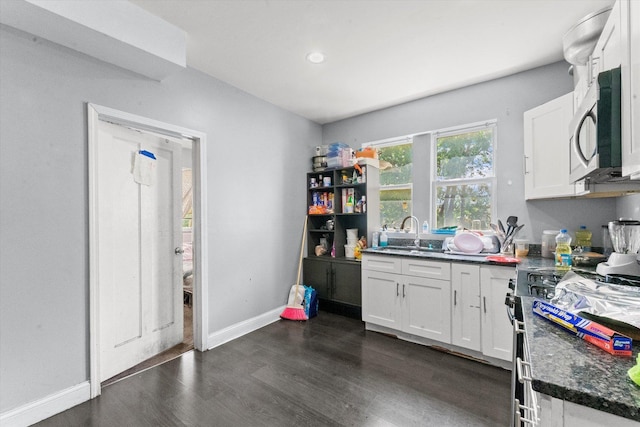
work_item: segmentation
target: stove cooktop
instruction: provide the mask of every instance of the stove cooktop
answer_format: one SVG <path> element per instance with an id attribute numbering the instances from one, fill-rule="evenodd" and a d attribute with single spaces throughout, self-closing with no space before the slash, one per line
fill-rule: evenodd
<path id="1" fill-rule="evenodd" d="M 538 298 L 551 299 L 555 296 L 555 287 L 562 279 L 567 272 L 553 268 L 536 268 L 522 270 L 518 272 L 516 287 L 515 291 L 517 296 L 533 296 Z M 593 280 L 620 285 L 640 287 L 640 277 L 636 276 L 618 275 L 611 275 L 601 276 L 590 270 L 572 269 L 572 271 L 586 278 Z"/>

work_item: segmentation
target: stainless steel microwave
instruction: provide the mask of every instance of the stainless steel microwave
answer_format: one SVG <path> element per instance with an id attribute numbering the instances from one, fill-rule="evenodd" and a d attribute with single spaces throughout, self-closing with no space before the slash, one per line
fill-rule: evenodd
<path id="1" fill-rule="evenodd" d="M 570 137 L 570 177 L 572 183 L 586 178 L 595 183 L 621 180 L 622 157 L 621 152 L 621 80 L 620 67 L 600 73 L 589 89 L 584 99 L 576 111 L 570 123 L 569 133 Z"/>

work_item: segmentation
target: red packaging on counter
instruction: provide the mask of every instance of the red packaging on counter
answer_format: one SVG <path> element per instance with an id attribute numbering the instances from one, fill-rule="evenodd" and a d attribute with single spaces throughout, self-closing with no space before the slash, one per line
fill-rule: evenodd
<path id="1" fill-rule="evenodd" d="M 554 305 L 540 299 L 536 299 L 533 304 L 533 312 L 538 315 L 575 334 L 579 337 L 597 346 L 611 354 L 619 356 L 632 356 L 632 339 L 609 328 L 600 324 L 561 309 Z"/>

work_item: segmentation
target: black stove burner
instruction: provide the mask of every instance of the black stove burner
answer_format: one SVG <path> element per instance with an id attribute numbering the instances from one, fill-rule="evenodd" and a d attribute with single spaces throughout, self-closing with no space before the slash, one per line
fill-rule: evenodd
<path id="1" fill-rule="evenodd" d="M 598 279 L 606 283 L 621 285 L 632 286 L 640 287 L 640 276 L 635 276 L 619 274 L 610 274 Z"/>

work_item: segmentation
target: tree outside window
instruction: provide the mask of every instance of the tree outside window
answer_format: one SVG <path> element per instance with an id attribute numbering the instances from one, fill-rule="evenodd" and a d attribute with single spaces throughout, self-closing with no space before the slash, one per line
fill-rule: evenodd
<path id="1" fill-rule="evenodd" d="M 494 199 L 495 179 L 494 166 L 495 122 L 480 128 L 459 130 L 436 135 L 435 142 L 435 177 L 433 181 L 434 189 L 434 214 L 437 228 L 457 225 L 472 229 L 488 229 L 495 206 Z"/>
<path id="2" fill-rule="evenodd" d="M 412 168 L 413 164 L 412 153 L 412 141 L 403 138 L 402 142 L 389 143 L 377 146 L 380 163 L 380 224 L 399 229 L 403 219 L 407 216 L 412 214 Z"/>

